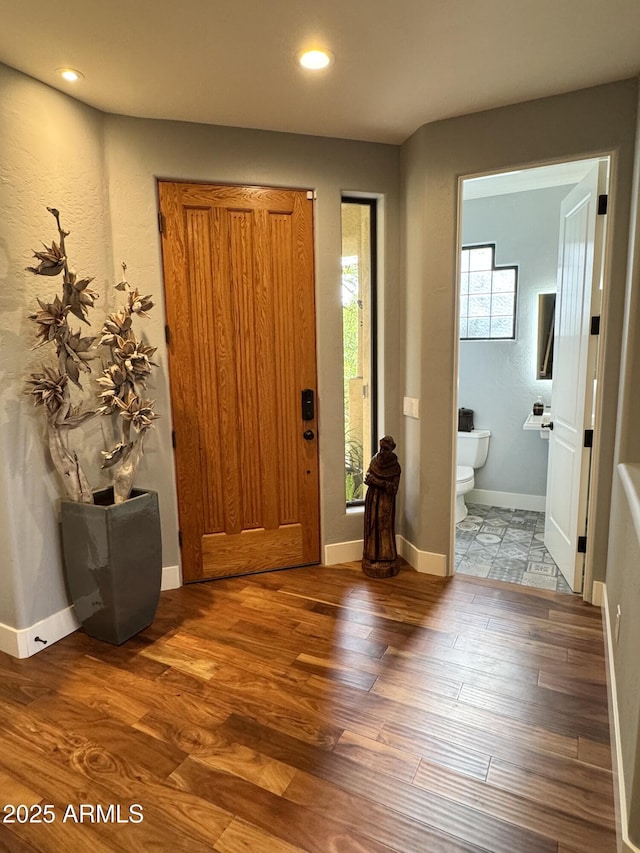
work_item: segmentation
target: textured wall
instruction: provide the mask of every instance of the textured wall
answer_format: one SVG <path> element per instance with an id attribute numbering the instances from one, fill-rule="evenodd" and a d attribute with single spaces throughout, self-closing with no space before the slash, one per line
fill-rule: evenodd
<path id="1" fill-rule="evenodd" d="M 459 178 L 565 159 L 570 160 L 614 151 L 615 157 L 611 212 L 615 227 L 609 266 L 612 284 L 608 294 L 609 329 L 604 344 L 604 381 L 600 389 L 602 396 L 601 452 L 594 476 L 599 479 L 593 544 L 598 571 L 604 573 L 613 455 L 629 221 L 630 188 L 635 134 L 637 83 L 635 79 L 425 125 L 403 145 L 402 166 L 405 221 L 421 222 L 420 233 L 408 228 L 405 245 L 406 283 L 405 341 L 407 394 L 417 388 L 424 414 L 419 423 L 419 451 L 407 459 L 404 488 L 420 505 L 411 509 L 412 542 L 422 550 L 448 555 L 452 550 L 453 437 L 457 371 L 457 344 L 455 330 L 455 303 Z M 415 448 L 416 423 L 407 423 L 406 442 Z"/>
<path id="2" fill-rule="evenodd" d="M 108 252 L 102 157 L 102 118 L 99 113 L 19 73 L 0 65 L 0 306 L 0 497 L 0 539 L 3 549 L 0 567 L 0 622 L 21 629 L 67 606 L 61 569 L 56 500 L 61 494 L 61 485 L 47 458 L 44 441 L 44 419 L 23 393 L 25 379 L 47 357 L 44 350 L 30 351 L 35 339 L 33 324 L 26 317 L 36 307 L 35 294 L 51 299 L 59 280 L 32 276 L 23 269 L 30 263 L 32 250 L 56 237 L 55 223 L 45 206 L 58 206 L 71 233 L 67 247 L 79 272 L 95 275 L 94 286 L 104 301 Z M 102 443 L 84 455 L 90 460 L 102 448 Z M 101 425 L 96 423 L 92 428 L 100 440 Z"/>
<path id="3" fill-rule="evenodd" d="M 155 295 L 158 306 L 146 328 L 151 343 L 160 345 L 155 385 L 150 388 L 164 416 L 146 443 L 139 481 L 159 490 L 162 512 L 165 566 L 178 564 L 176 498 L 170 437 L 171 419 L 163 330 L 163 296 L 156 194 L 156 177 L 300 187 L 318 190 L 315 214 L 322 522 L 324 543 L 361 537 L 362 517 L 345 513 L 343 484 L 340 262 L 340 192 L 360 192 L 382 196 L 380 262 L 385 284 L 378 297 L 381 312 L 380 361 L 386 392 L 380 403 L 380 429 L 398 432 L 398 344 L 399 218 L 398 214 L 399 148 L 391 146 L 186 124 L 105 116 L 9 68 L 0 65 L 0 208 L 3 214 L 0 226 L 0 366 L 3 394 L 0 410 L 0 489 L 0 531 L 5 551 L 0 567 L 0 622 L 20 629 L 67 606 L 61 570 L 56 501 L 62 491 L 43 444 L 44 421 L 22 393 L 27 373 L 39 368 L 42 354 L 29 351 L 35 333 L 26 316 L 34 307 L 36 293 L 52 298 L 57 281 L 32 277 L 24 271 L 33 247 L 56 236 L 46 205 L 58 207 L 69 230 L 68 251 L 78 271 L 95 275 L 101 305 L 113 305 L 112 283 L 125 259 L 132 282 Z M 104 445 L 105 421 L 92 422 L 79 449 L 82 458 L 90 462 Z M 104 477 L 97 473 L 92 484 L 99 485 Z"/>
<path id="4" fill-rule="evenodd" d="M 476 427 L 490 429 L 492 433 L 487 464 L 476 472 L 476 488 L 532 495 L 545 495 L 548 457 L 548 441 L 541 440 L 536 432 L 525 432 L 522 426 L 537 396 L 541 395 L 547 406 L 551 401 L 551 381 L 534 378 L 537 347 L 538 293 L 556 291 L 560 202 L 570 190 L 569 186 L 464 201 L 462 217 L 462 243 L 496 243 L 496 264 L 518 264 L 516 340 L 512 341 L 460 341 L 458 405 L 474 409 Z"/>
<path id="5" fill-rule="evenodd" d="M 68 251 L 79 272 L 94 274 L 102 305 L 113 305 L 112 283 L 124 258 L 133 283 L 155 295 L 158 306 L 146 328 L 151 343 L 160 345 L 155 386 L 150 388 L 164 416 L 147 442 L 139 478 L 146 486 L 159 489 L 162 512 L 165 566 L 178 564 L 176 497 L 170 436 L 170 403 L 163 336 L 163 296 L 156 193 L 156 177 L 300 187 L 318 190 L 315 215 L 322 522 L 324 543 L 361 537 L 362 518 L 345 513 L 343 485 L 340 263 L 340 192 L 361 192 L 382 195 L 380 263 L 386 285 L 378 295 L 381 312 L 380 361 L 386 392 L 380 403 L 380 428 L 398 432 L 398 341 L 399 219 L 398 214 L 399 148 L 391 146 L 223 128 L 105 116 L 9 68 L 0 65 L 0 207 L 4 213 L 0 225 L 0 368 L 4 391 L 0 411 L 0 487 L 0 531 L 5 551 L 0 567 L 0 622 L 20 629 L 67 606 L 61 569 L 56 502 L 62 491 L 44 449 L 44 421 L 22 393 L 26 375 L 39 367 L 41 354 L 29 351 L 34 329 L 25 316 L 33 309 L 36 293 L 52 298 L 56 281 L 32 277 L 24 271 L 34 247 L 55 237 L 54 222 L 45 205 L 58 207 L 69 230 Z M 88 462 L 104 444 L 105 420 L 90 424 L 79 451 Z M 103 478 L 98 472 L 93 479 L 96 487 Z"/>
<path id="6" fill-rule="evenodd" d="M 638 650 L 640 646 L 640 506 L 640 431 L 637 426 L 640 413 L 638 386 L 640 374 L 640 113 L 639 109 L 635 156 L 630 257 L 627 279 L 627 294 L 623 342 L 622 391 L 618 415 L 616 456 L 617 468 L 614 478 L 606 579 L 606 591 L 611 618 L 615 621 L 617 606 L 622 607 L 619 640 L 614 645 L 614 663 L 618 696 L 619 734 L 625 784 L 630 837 L 640 846 L 640 669 L 638 665 Z"/>
<path id="7" fill-rule="evenodd" d="M 152 394 L 157 400 L 157 409 L 166 414 L 146 444 L 139 480 L 159 491 L 162 510 L 165 563 L 178 562 L 176 493 L 170 435 L 170 399 L 167 372 L 167 357 L 162 335 L 163 295 L 160 238 L 157 229 L 156 178 L 308 188 L 317 191 L 315 210 L 315 247 L 321 507 L 323 543 L 353 540 L 362 537 L 362 514 L 345 514 L 343 459 L 342 313 L 340 283 L 341 228 L 340 223 L 340 192 L 378 193 L 384 196 L 382 259 L 380 362 L 384 367 L 384 385 L 387 390 L 378 428 L 396 433 L 399 423 L 398 329 L 399 325 L 399 228 L 398 215 L 399 149 L 395 146 L 371 144 L 230 128 L 107 116 L 105 131 L 114 259 L 127 258 L 131 280 L 155 296 L 159 305 L 148 328 L 154 343 L 161 342 L 157 358 L 162 368 Z"/>
<path id="8" fill-rule="evenodd" d="M 640 645 L 640 620 L 637 615 L 640 608 L 640 528 L 638 510 L 640 503 L 640 464 L 621 466 L 615 477 L 612 498 L 612 537 L 610 549 L 610 570 L 607 577 L 607 594 L 612 631 L 615 630 L 617 607 L 622 608 L 618 643 L 613 640 L 618 707 L 619 727 L 618 735 L 621 743 L 630 834 L 636 844 L 640 843 L 640 671 L 637 658 Z"/>

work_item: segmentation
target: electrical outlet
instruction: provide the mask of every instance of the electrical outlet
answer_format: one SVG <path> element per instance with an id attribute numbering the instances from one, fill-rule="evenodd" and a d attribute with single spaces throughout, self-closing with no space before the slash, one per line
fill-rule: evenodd
<path id="1" fill-rule="evenodd" d="M 618 603 L 616 610 L 616 617 L 614 633 L 616 646 L 619 641 L 620 628 L 621 618 L 621 608 Z"/>

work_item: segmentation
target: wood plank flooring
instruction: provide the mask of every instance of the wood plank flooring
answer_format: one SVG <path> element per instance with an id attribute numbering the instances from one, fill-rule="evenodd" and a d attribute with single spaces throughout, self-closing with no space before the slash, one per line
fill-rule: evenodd
<path id="1" fill-rule="evenodd" d="M 25 661 L 0 655 L 0 804 L 25 804 L 13 823 L 7 808 L 0 817 L 0 852 L 125 851 L 372 853 L 583 853 L 616 851 L 601 612 L 569 595 L 462 576 L 444 580 L 416 573 L 406 565 L 395 579 L 366 579 L 356 563 L 263 574 L 193 585 L 163 594 L 155 624 L 120 648 L 100 643 L 78 632 Z"/>

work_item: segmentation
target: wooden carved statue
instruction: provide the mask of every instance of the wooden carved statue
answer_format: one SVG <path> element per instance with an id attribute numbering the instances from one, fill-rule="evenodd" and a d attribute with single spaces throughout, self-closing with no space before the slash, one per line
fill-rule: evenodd
<path id="1" fill-rule="evenodd" d="M 363 572 L 370 577 L 381 578 L 394 576 L 399 572 L 395 535 L 395 498 L 399 485 L 401 470 L 397 457 L 394 451 L 396 445 L 392 437 L 387 435 L 380 439 L 379 450 L 372 459 L 364 481 L 368 487 L 365 502 L 364 541 L 362 565 Z"/>

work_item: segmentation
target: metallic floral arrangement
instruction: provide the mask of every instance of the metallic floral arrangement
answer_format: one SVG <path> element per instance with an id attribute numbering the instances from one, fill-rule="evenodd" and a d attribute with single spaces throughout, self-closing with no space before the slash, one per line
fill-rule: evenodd
<path id="1" fill-rule="evenodd" d="M 71 316 L 90 326 L 88 315 L 98 295 L 89 287 L 94 278 L 79 278 L 69 266 L 64 239 L 71 233 L 61 228 L 59 210 L 47 208 L 56 221 L 60 241 L 33 253 L 39 264 L 26 269 L 38 276 L 62 276 L 62 294 L 49 302 L 37 299 L 40 310 L 28 316 L 37 324 L 37 348 L 51 343 L 55 345 L 57 360 L 56 367 L 43 366 L 41 373 L 32 374 L 28 383 L 35 406 L 42 406 L 46 411 L 48 444 L 52 461 L 63 480 L 69 497 L 77 502 L 94 503 L 93 492 L 76 453 L 70 446 L 70 432 L 98 415 L 117 416 L 120 427 L 120 438 L 111 450 L 101 451 L 103 459 L 102 468 L 113 468 L 114 503 L 121 503 L 129 497 L 137 467 L 142 453 L 144 436 L 157 417 L 153 410 L 154 402 L 145 398 L 143 392 L 154 363 L 150 360 L 156 350 L 136 338 L 133 328 L 134 316 L 146 317 L 153 306 L 150 296 L 142 296 L 125 279 L 126 263 L 122 264 L 122 280 L 114 287 L 127 295 L 124 305 L 105 319 L 98 346 L 109 347 L 109 358 L 98 380 L 98 408 L 73 403 L 71 383 L 84 393 L 80 380 L 81 373 L 91 373 L 90 361 L 97 357 L 96 336 L 83 336 L 79 330 L 74 331 L 68 323 Z"/>

